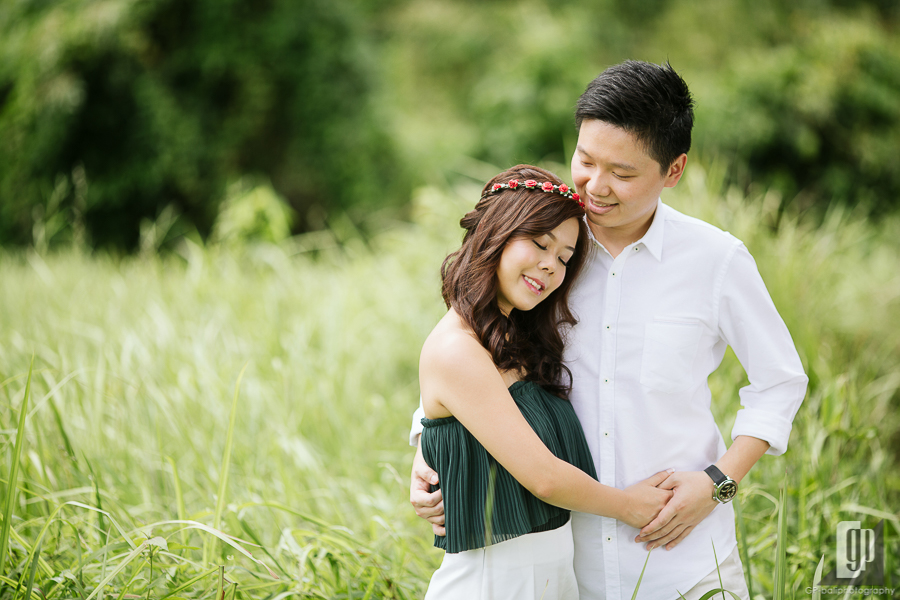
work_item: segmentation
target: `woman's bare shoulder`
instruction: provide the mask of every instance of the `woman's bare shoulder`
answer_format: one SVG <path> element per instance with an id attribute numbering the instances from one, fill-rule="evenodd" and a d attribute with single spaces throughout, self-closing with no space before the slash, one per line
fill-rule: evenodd
<path id="1" fill-rule="evenodd" d="M 490 356 L 477 339 L 472 331 L 452 309 L 439 322 L 425 340 L 420 357 L 420 371 L 424 368 L 446 374 L 449 369 L 451 375 L 459 368 L 474 361 L 480 362 L 486 359 L 490 361 Z"/>

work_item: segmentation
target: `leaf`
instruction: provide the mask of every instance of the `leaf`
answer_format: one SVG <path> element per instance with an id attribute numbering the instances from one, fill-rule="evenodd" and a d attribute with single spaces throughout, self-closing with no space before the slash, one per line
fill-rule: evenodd
<path id="1" fill-rule="evenodd" d="M 147 545 L 157 547 L 165 551 L 169 550 L 167 542 L 164 538 L 157 536 L 147 540 Z"/>

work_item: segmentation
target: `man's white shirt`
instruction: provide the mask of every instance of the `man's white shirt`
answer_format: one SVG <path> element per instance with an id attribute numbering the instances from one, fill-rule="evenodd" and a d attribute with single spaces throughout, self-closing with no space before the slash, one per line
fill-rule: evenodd
<path id="1" fill-rule="evenodd" d="M 711 395 L 706 379 L 720 363 L 729 344 L 747 373 L 750 384 L 740 390 L 740 405 L 731 436 L 748 435 L 770 443 L 769 455 L 785 452 L 793 419 L 806 393 L 807 379 L 788 330 L 770 298 L 751 255 L 739 240 L 711 225 L 682 214 L 660 201 L 648 232 L 638 241 L 626 247 L 615 259 L 591 236 L 593 247 L 583 271 L 570 294 L 570 305 L 579 322 L 568 334 L 564 358 L 573 375 L 571 401 L 584 430 L 602 484 L 623 489 L 661 470 L 701 471 L 719 459 L 727 448 L 711 413 Z M 582 600 L 630 598 L 648 556 L 644 545 L 633 542 L 638 530 L 609 518 L 573 513 L 577 573 Z M 732 505 L 720 505 L 673 550 L 655 549 L 649 559 L 639 592 L 643 598 L 664 600 L 677 597 L 673 590 L 686 591 L 715 568 L 713 545 L 720 560 L 734 550 L 736 539 Z M 421 406 L 413 418 L 411 441 L 420 433 Z"/>

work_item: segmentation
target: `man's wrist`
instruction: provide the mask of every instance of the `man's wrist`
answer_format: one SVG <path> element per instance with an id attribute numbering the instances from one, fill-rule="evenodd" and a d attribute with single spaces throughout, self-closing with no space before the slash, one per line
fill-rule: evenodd
<path id="1" fill-rule="evenodd" d="M 738 487 L 737 483 L 730 477 L 725 474 L 714 464 L 707 467 L 704 471 L 710 477 L 714 485 L 712 499 L 721 504 L 729 503 L 736 495 Z"/>

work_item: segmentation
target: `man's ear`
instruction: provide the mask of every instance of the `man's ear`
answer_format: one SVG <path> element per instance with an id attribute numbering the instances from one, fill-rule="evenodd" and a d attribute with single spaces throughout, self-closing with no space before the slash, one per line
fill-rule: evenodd
<path id="1" fill-rule="evenodd" d="M 684 173 L 687 160 L 687 154 L 683 153 L 675 159 L 668 169 L 665 178 L 664 187 L 674 187 L 678 182 Z"/>

